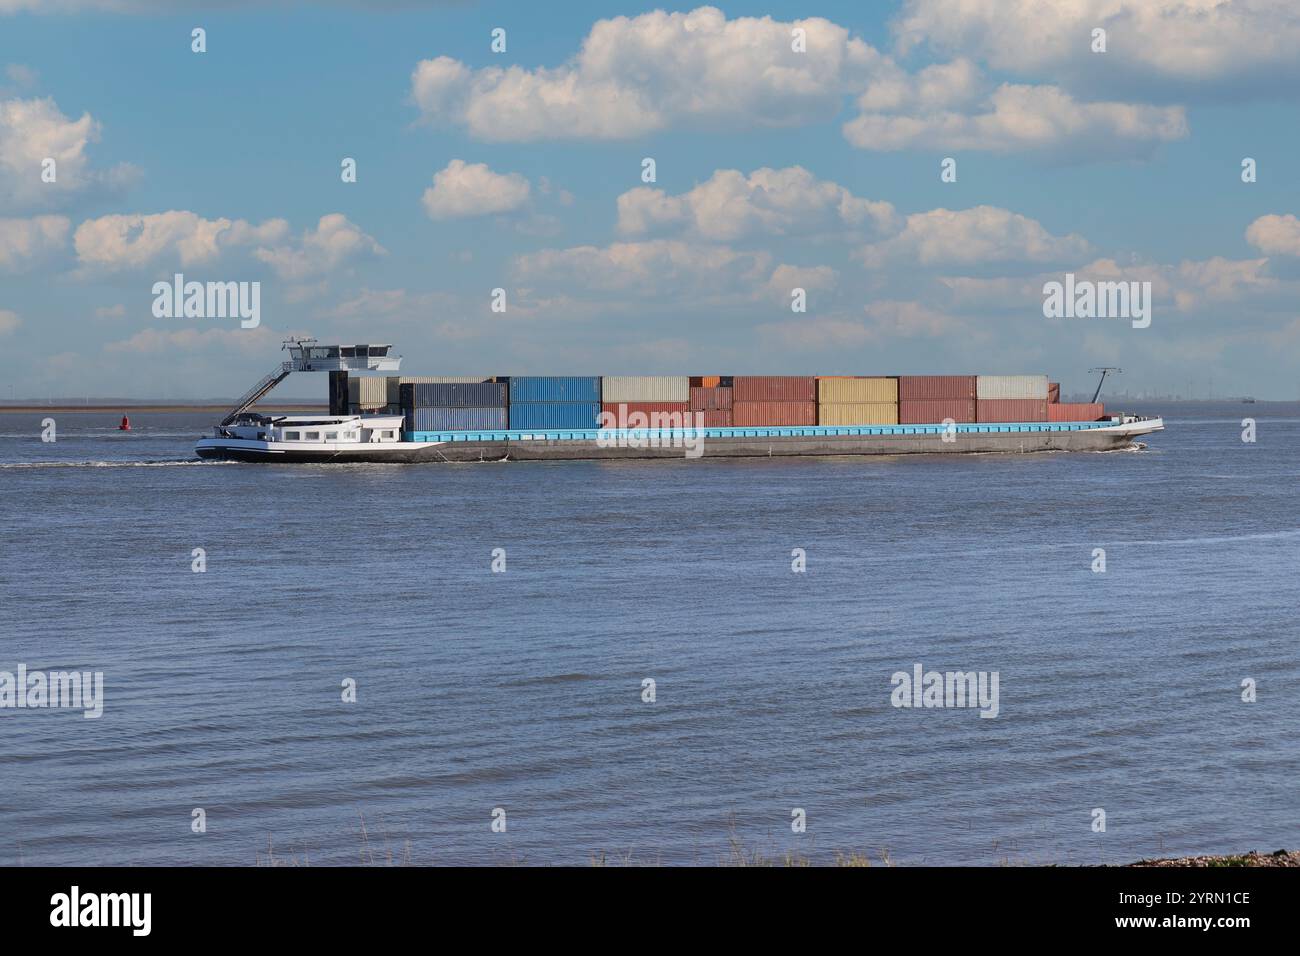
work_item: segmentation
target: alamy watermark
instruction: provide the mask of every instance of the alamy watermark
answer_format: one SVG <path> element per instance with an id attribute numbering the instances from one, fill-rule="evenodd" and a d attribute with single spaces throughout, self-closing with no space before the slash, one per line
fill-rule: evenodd
<path id="1" fill-rule="evenodd" d="M 924 671 L 922 664 L 915 663 L 912 673 L 897 671 L 890 677 L 894 688 L 890 698 L 892 706 L 899 708 L 979 708 L 981 718 L 997 718 L 999 711 L 999 672 L 952 671 L 948 672 Z"/>
<path id="2" fill-rule="evenodd" d="M 653 411 L 648 413 L 638 410 L 629 411 L 627 403 L 620 403 L 617 411 L 601 411 L 596 445 L 602 448 L 682 448 L 686 458 L 697 458 L 703 456 L 704 432 L 704 412 Z"/>
<path id="3" fill-rule="evenodd" d="M 260 281 L 216 282 L 185 281 L 183 274 L 176 273 L 171 283 L 160 281 L 152 285 L 152 293 L 155 297 L 151 313 L 157 318 L 215 318 L 238 317 L 242 328 L 249 329 L 260 326 Z"/>
<path id="4" fill-rule="evenodd" d="M 1106 281 L 1076 280 L 1074 273 L 1066 273 L 1064 282 L 1048 281 L 1043 286 L 1043 315 L 1048 318 L 1105 318 L 1130 319 L 1133 329 L 1150 327 L 1152 315 L 1152 283 L 1148 281 Z"/>
<path id="5" fill-rule="evenodd" d="M 103 690 L 104 676 L 102 672 L 56 671 L 28 671 L 26 664 L 19 664 L 16 672 L 0 671 L 0 709 L 82 709 L 86 719 L 96 719 L 102 715 L 104 698 Z"/>

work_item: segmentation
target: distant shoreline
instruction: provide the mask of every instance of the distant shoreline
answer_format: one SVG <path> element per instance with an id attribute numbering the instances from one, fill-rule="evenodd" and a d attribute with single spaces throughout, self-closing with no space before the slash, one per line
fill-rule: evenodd
<path id="1" fill-rule="evenodd" d="M 203 412 L 223 413 L 230 411 L 230 404 L 123 404 L 111 405 L 95 404 L 89 405 L 53 404 L 49 405 L 0 405 L 0 413 L 17 413 L 30 414 L 46 412 L 77 413 L 109 413 L 117 415 L 128 415 L 132 413 Z M 304 404 L 286 403 L 260 407 L 258 411 L 295 412 L 324 412 L 328 410 L 327 404 Z"/>

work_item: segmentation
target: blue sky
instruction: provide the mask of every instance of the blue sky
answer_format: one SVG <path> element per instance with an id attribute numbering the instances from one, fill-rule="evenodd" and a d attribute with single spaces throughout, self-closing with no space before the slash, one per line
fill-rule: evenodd
<path id="1" fill-rule="evenodd" d="M 1204 0 L 1043 5 L 923 0 L 886 4 L 728 4 L 716 10 L 646 4 L 400 4 L 378 13 L 347 3 L 220 4 L 0 0 L 0 371 L 3 397 L 98 395 L 187 398 L 234 394 L 273 363 L 284 335 L 396 343 L 409 373 L 1044 372 L 1078 392 L 1095 364 L 1122 365 L 1127 390 L 1201 390 L 1296 399 L 1300 249 L 1296 173 L 1300 22 L 1283 1 L 1214 6 Z M 1152 282 L 1152 325 L 1139 329 L 1122 319 L 1045 319 L 1041 285 L 1070 271 L 1082 279 Z M 261 282 L 261 326 L 243 330 L 233 318 L 155 318 L 152 285 L 180 270 L 189 280 Z M 42 158 L 58 155 L 57 182 L 40 181 Z M 340 181 L 342 158 L 357 159 L 357 183 Z M 957 182 L 940 182 L 942 158 L 957 159 Z M 191 52 L 190 30 L 207 30 L 207 53 Z M 324 393 L 324 381 L 285 386 L 292 394 Z M 1242 158 L 1257 160 L 1258 181 L 1242 183 Z M 1091 51 L 1093 27 L 1106 29 L 1107 52 Z M 506 53 L 489 49 L 494 27 L 506 29 Z M 490 311 L 492 289 L 506 289 L 506 312 Z M 790 310 L 794 287 L 806 289 L 807 312 Z M 656 182 L 641 182 L 642 158 L 655 159 Z M 794 28 L 806 30 L 807 51 L 789 49 Z"/>

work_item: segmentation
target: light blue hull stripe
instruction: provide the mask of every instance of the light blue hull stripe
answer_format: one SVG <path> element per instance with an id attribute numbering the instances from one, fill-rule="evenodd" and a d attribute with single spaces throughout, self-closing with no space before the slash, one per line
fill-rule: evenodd
<path id="1" fill-rule="evenodd" d="M 1104 420 L 1091 422 L 1058 422 L 942 424 L 827 426 L 714 427 L 665 429 L 573 429 L 406 432 L 403 439 L 418 442 L 498 442 L 502 441 L 555 440 L 598 441 L 603 434 L 607 440 L 616 440 L 621 435 L 635 435 L 641 439 L 682 437 L 711 439 L 852 436 L 941 435 L 950 429 L 957 434 L 1034 432 L 1066 432 L 1111 427 L 1117 422 Z"/>

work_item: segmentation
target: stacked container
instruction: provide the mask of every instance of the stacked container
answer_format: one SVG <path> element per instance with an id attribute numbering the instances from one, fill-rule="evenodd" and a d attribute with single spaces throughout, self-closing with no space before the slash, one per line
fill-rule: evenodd
<path id="1" fill-rule="evenodd" d="M 869 425 L 898 423 L 898 379 L 883 377 L 820 377 L 818 381 L 818 420 L 820 425 Z"/>
<path id="2" fill-rule="evenodd" d="M 1100 403 L 1048 403 L 1047 408 L 1049 422 L 1072 422 L 1095 421 L 1105 417 L 1104 405 Z"/>
<path id="3" fill-rule="evenodd" d="M 1045 375 L 1025 376 L 978 376 L 976 384 L 976 416 L 978 422 L 1043 422 L 1048 420 L 1048 381 Z"/>
<path id="4" fill-rule="evenodd" d="M 817 384 L 815 376 L 735 376 L 733 382 L 733 422 L 736 427 L 817 425 Z"/>
<path id="5" fill-rule="evenodd" d="M 733 407 L 734 401 L 734 387 L 730 385 L 721 385 L 722 376 L 702 376 L 697 378 L 701 384 L 691 386 L 689 393 L 689 410 L 692 414 L 692 425 L 697 419 L 696 414 L 703 416 L 702 422 L 705 427 L 732 427 L 734 423 Z"/>
<path id="6" fill-rule="evenodd" d="M 598 427 L 601 408 L 601 377 L 569 376 L 516 376 L 509 379 L 509 421 L 511 429 L 541 430 L 558 429 L 594 429 Z"/>
<path id="7" fill-rule="evenodd" d="M 348 387 L 348 405 L 350 414 L 372 413 L 385 410 L 388 403 L 386 378 L 378 376 L 350 376 L 347 381 Z"/>
<path id="8" fill-rule="evenodd" d="M 483 375 L 479 376 L 387 376 L 386 381 L 386 404 L 393 406 L 400 406 L 400 400 L 399 388 L 401 384 L 432 384 L 436 383 L 455 384 L 468 384 L 489 382 L 493 381 L 491 376 Z"/>
<path id="9" fill-rule="evenodd" d="M 681 427 L 689 407 L 690 379 L 686 376 L 604 376 L 601 381 L 602 411 L 612 414 L 616 423 L 621 426 L 630 422 L 637 427 Z M 633 414 L 641 417 L 632 419 Z"/>
<path id="10" fill-rule="evenodd" d="M 937 424 L 949 419 L 956 423 L 972 423 L 976 421 L 976 377 L 968 375 L 946 375 L 942 376 L 899 376 L 898 381 L 899 422 L 903 424 Z"/>
<path id="11" fill-rule="evenodd" d="M 398 388 L 399 406 L 405 418 L 405 432 L 422 432 L 505 429 L 508 425 L 507 385 L 487 382 L 454 383 L 440 382 L 421 382 L 417 383 L 400 383 Z"/>

